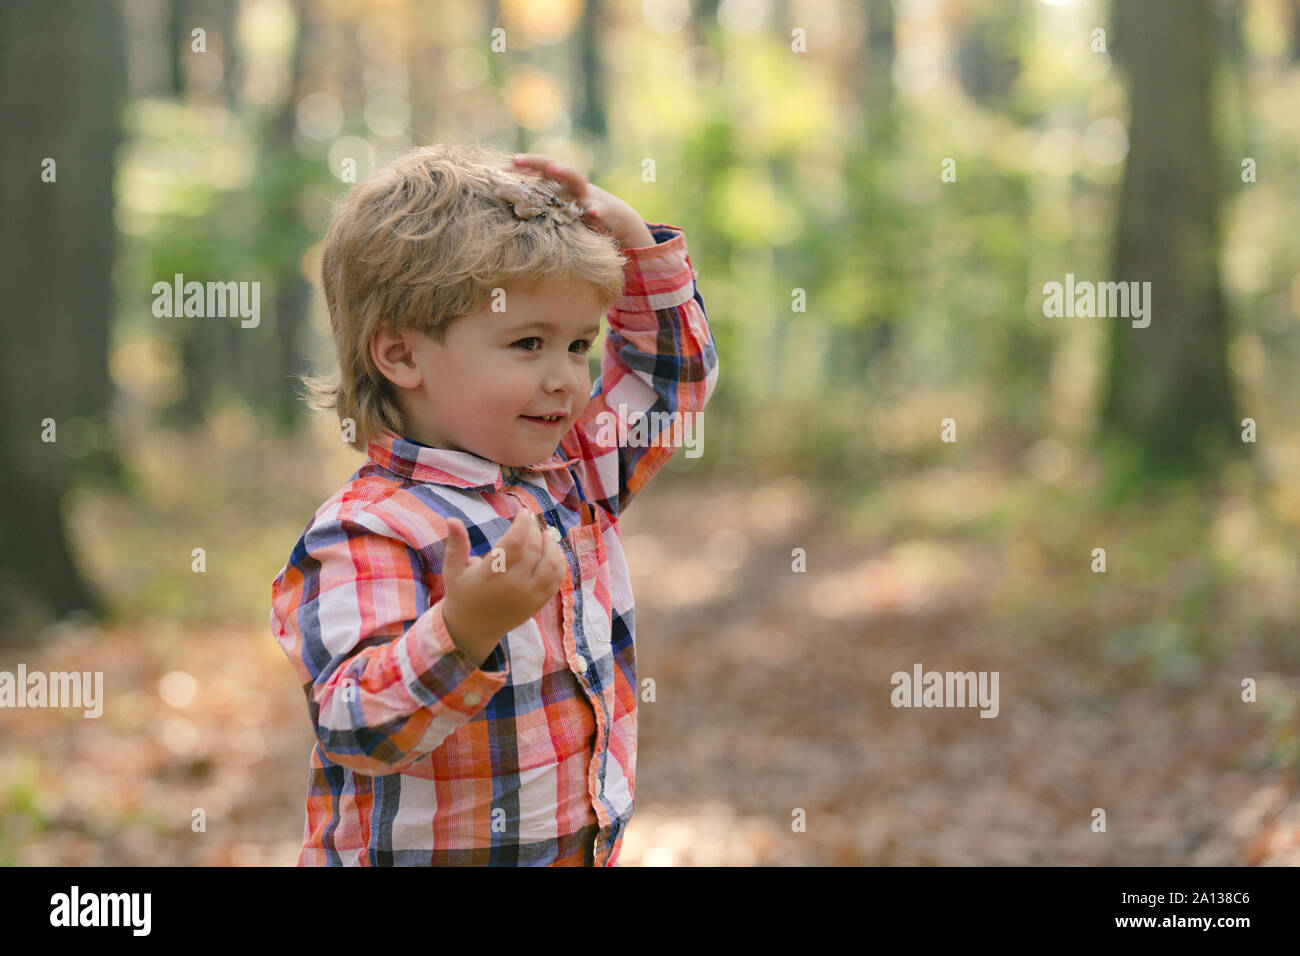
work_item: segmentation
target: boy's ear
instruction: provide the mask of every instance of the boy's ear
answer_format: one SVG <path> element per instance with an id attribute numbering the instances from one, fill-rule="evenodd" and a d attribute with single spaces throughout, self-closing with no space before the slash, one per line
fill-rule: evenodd
<path id="1" fill-rule="evenodd" d="M 396 386 L 403 388 L 415 388 L 420 385 L 421 374 L 414 357 L 414 333 L 408 329 L 396 329 L 386 323 L 375 330 L 369 342 L 371 359 L 381 374 Z"/>

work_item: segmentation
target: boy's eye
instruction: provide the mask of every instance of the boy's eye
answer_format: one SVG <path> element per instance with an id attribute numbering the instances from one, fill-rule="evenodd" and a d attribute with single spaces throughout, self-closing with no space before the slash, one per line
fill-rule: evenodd
<path id="1" fill-rule="evenodd" d="M 536 349 L 524 347 L 523 343 L 541 342 L 540 337 L 530 337 L 518 340 L 513 344 L 517 346 L 523 347 L 525 351 L 536 351 Z M 581 352 L 584 354 L 588 352 L 594 343 L 592 340 L 575 340 L 574 344 L 582 346 Z"/>

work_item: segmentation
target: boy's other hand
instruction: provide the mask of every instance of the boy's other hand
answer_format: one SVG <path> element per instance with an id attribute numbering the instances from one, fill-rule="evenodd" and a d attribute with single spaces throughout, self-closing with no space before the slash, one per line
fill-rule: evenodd
<path id="1" fill-rule="evenodd" d="M 552 538 L 542 532 L 534 515 L 523 508 L 486 560 L 469 554 L 468 534 L 463 524 L 456 518 L 447 519 L 449 533 L 443 571 L 445 589 L 443 616 L 449 632 L 458 648 L 478 664 L 486 659 L 506 633 L 531 618 L 556 593 L 569 568 L 560 548 Z M 504 563 L 504 570 L 493 570 L 498 563 Z"/>
<path id="2" fill-rule="evenodd" d="M 590 228 L 610 235 L 623 248 L 642 248 L 655 245 L 655 241 L 641 216 L 626 202 L 589 182 L 584 174 L 574 166 L 556 161 L 548 156 L 537 154 L 516 154 L 508 168 L 515 173 L 534 174 L 558 183 L 584 211 L 583 220 Z"/>

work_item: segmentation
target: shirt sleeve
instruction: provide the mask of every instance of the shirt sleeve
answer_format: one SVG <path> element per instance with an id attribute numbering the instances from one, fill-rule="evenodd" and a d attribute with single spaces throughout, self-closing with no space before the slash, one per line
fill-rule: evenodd
<path id="1" fill-rule="evenodd" d="M 330 761 L 371 777 L 399 772 L 438 747 L 447 736 L 482 710 L 494 693 L 508 682 L 509 665 L 500 644 L 481 666 L 455 647 L 443 618 L 441 575 L 429 576 L 422 558 L 374 515 L 353 511 L 348 518 L 337 515 L 310 525 L 272 588 L 271 624 L 275 637 L 299 676 L 320 746 Z"/>
<path id="2" fill-rule="evenodd" d="M 625 259 L 623 292 L 607 314 L 608 326 L 601 357 L 601 370 L 581 418 L 560 442 L 566 458 L 582 458 L 583 482 L 600 505 L 617 517 L 672 456 L 676 449 L 691 440 L 702 445 L 702 412 L 718 381 L 718 357 L 682 230 L 674 225 L 646 223 L 657 244 L 621 250 Z"/>

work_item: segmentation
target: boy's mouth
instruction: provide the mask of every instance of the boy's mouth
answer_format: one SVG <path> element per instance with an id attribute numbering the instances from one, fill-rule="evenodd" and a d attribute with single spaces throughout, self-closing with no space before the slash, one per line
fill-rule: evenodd
<path id="1" fill-rule="evenodd" d="M 559 415 L 555 416 L 519 416 L 523 419 L 543 427 L 555 427 L 560 425 L 565 421 L 565 416 Z"/>

